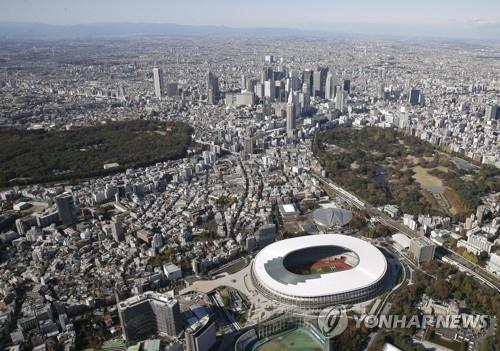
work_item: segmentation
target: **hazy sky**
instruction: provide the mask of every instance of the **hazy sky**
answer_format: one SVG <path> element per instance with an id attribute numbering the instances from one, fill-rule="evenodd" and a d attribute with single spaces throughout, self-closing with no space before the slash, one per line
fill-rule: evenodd
<path id="1" fill-rule="evenodd" d="M 326 0 L 148 0 L 0 0 L 0 21 L 37 22 L 56 24 L 71 24 L 105 22 L 156 22 L 201 25 L 223 25 L 239 27 L 253 27 L 257 26 L 276 27 L 323 27 L 331 23 L 360 22 L 423 25 L 454 27 L 493 25 L 499 25 L 500 0 Z"/>

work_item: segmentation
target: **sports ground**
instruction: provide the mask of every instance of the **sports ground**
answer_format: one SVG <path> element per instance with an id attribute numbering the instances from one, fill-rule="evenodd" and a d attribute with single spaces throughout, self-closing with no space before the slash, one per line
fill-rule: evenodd
<path id="1" fill-rule="evenodd" d="M 323 347 L 307 330 L 299 328 L 294 330 L 284 332 L 275 336 L 271 338 L 271 340 L 258 347 L 257 351 L 322 351 Z"/>
<path id="2" fill-rule="evenodd" d="M 287 267 L 291 272 L 302 275 L 313 274 L 329 273 L 338 271 L 342 271 L 353 267 L 344 261 L 346 261 L 345 257 L 341 256 L 341 257 L 322 259 L 312 263 L 312 264 L 297 265 L 292 267 Z"/>

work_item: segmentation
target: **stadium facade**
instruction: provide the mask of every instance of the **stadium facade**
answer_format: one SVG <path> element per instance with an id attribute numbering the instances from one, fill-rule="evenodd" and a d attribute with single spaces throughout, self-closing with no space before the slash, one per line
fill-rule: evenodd
<path id="1" fill-rule="evenodd" d="M 354 237 L 338 234 L 325 234 L 300 237 L 278 241 L 266 247 L 258 253 L 252 264 L 251 274 L 253 283 L 260 293 L 273 301 L 292 306 L 303 308 L 319 308 L 339 304 L 351 304 L 365 301 L 377 296 L 387 287 L 388 265 L 385 257 L 380 250 L 368 242 Z"/>

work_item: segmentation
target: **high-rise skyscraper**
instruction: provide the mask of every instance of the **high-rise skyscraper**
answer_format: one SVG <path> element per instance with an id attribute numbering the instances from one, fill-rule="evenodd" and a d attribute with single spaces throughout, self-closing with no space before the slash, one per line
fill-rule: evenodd
<path id="1" fill-rule="evenodd" d="M 421 93 L 419 89 L 411 89 L 409 95 L 409 102 L 411 106 L 419 105 L 421 100 Z"/>
<path id="2" fill-rule="evenodd" d="M 264 82 L 264 96 L 270 100 L 270 101 L 274 101 L 275 98 L 276 88 L 275 82 L 270 80 L 268 80 Z"/>
<path id="3" fill-rule="evenodd" d="M 158 336 L 162 337 L 169 336 L 177 336 L 181 330 L 181 316 L 178 301 L 171 297 L 166 295 L 149 291 L 118 303 L 118 313 L 122 325 L 124 338 L 129 342 L 140 341 L 151 337 Z"/>
<path id="4" fill-rule="evenodd" d="M 215 345 L 216 341 L 216 334 L 215 323 L 210 321 L 209 316 L 205 316 L 200 320 L 186 330 L 186 342 L 188 351 L 208 351 Z"/>
<path id="5" fill-rule="evenodd" d="M 261 74 L 261 81 L 262 83 L 268 80 L 272 80 L 273 81 L 275 80 L 274 75 L 274 71 L 273 67 L 264 67 Z"/>
<path id="6" fill-rule="evenodd" d="M 163 95 L 163 73 L 161 69 L 156 67 L 154 68 L 153 69 L 153 78 L 154 82 L 155 96 L 160 99 Z"/>
<path id="7" fill-rule="evenodd" d="M 286 126 L 287 136 L 291 139 L 294 135 L 296 127 L 296 107 L 294 101 L 294 96 L 292 90 L 289 95 L 287 104 L 286 109 L 287 118 L 286 122 Z"/>
<path id="8" fill-rule="evenodd" d="M 309 95 L 313 95 L 313 71 L 308 69 L 303 72 L 303 80 L 302 78 L 303 84 L 303 89 L 302 87 L 303 92 L 309 94 Z"/>
<path id="9" fill-rule="evenodd" d="M 219 82 L 218 77 L 214 74 L 212 72 L 208 71 L 207 82 L 207 100 L 208 104 L 217 104 L 219 97 Z"/>
<path id="10" fill-rule="evenodd" d="M 343 90 L 348 94 L 350 94 L 351 90 L 351 83 L 350 79 L 345 79 L 343 83 Z"/>
<path id="11" fill-rule="evenodd" d="M 242 90 L 246 90 L 247 88 L 247 77 L 243 74 L 241 77 L 241 83 L 240 81 L 241 89 Z"/>
<path id="12" fill-rule="evenodd" d="M 324 98 L 325 96 L 325 86 L 328 69 L 327 67 L 318 67 L 315 72 L 314 70 L 313 81 L 313 96 L 317 97 L 321 97 Z"/>
<path id="13" fill-rule="evenodd" d="M 69 193 L 66 192 L 55 197 L 55 202 L 60 220 L 61 220 L 64 225 L 69 225 L 73 224 L 76 218 L 77 210 L 75 205 L 73 196 Z"/>
<path id="14" fill-rule="evenodd" d="M 334 70 L 330 71 L 332 72 L 328 72 L 325 83 L 325 99 L 332 100 L 335 98 L 335 88 L 338 84 L 338 79 Z"/>
<path id="15" fill-rule="evenodd" d="M 117 242 L 121 242 L 125 240 L 124 234 L 121 216 L 117 216 L 112 219 L 111 224 L 111 228 L 113 239 Z"/>
<path id="16" fill-rule="evenodd" d="M 167 83 L 166 88 L 166 95 L 169 97 L 175 97 L 179 95 L 179 90 L 178 83 L 176 82 L 170 82 L 172 83 Z"/>
<path id="17" fill-rule="evenodd" d="M 338 89 L 335 100 L 336 108 L 342 112 L 344 110 L 346 97 L 346 93 L 342 89 Z"/>
<path id="18" fill-rule="evenodd" d="M 264 96 L 264 84 L 259 82 L 255 84 L 254 91 L 257 97 L 261 100 L 263 100 Z"/>
<path id="19" fill-rule="evenodd" d="M 500 109 L 498 105 L 487 105 L 485 109 L 485 119 L 488 120 L 495 120 L 500 117 Z"/>

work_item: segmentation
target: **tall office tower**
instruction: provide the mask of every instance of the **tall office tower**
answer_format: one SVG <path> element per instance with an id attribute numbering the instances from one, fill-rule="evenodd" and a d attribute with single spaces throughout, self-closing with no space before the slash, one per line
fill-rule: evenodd
<path id="1" fill-rule="evenodd" d="M 241 77 L 240 86 L 241 84 L 241 90 L 246 90 L 247 88 L 247 77 L 243 74 Z"/>
<path id="2" fill-rule="evenodd" d="M 303 92 L 309 94 L 309 95 L 313 95 L 313 71 L 308 69 L 303 72 L 303 80 L 302 78 L 303 86 Z M 304 89 L 304 84 L 306 88 L 306 90 L 304 90 Z"/>
<path id="3" fill-rule="evenodd" d="M 207 98 L 208 104 L 216 104 L 219 98 L 219 84 L 218 77 L 213 74 L 212 72 L 208 71 L 207 88 Z"/>
<path id="4" fill-rule="evenodd" d="M 124 338 L 128 342 L 134 342 L 157 336 L 163 337 L 170 336 L 177 336 L 181 330 L 181 316 L 178 301 L 171 297 L 166 295 L 149 291 L 118 303 L 118 310 L 119 316 L 122 326 Z"/>
<path id="5" fill-rule="evenodd" d="M 266 55 L 264 58 L 265 64 L 270 64 L 274 63 L 274 56 L 272 55 Z"/>
<path id="6" fill-rule="evenodd" d="M 301 106 L 301 111 L 302 111 L 308 108 L 310 104 L 310 98 L 309 94 L 303 93 L 299 93 L 298 96 L 299 103 Z M 298 113 L 297 114 L 298 116 Z"/>
<path id="7" fill-rule="evenodd" d="M 385 88 L 384 84 L 381 84 L 379 87 L 377 94 L 378 99 L 385 99 Z"/>
<path id="8" fill-rule="evenodd" d="M 328 69 L 327 67 L 318 67 L 315 72 L 314 70 L 313 79 L 313 96 L 317 97 L 321 97 L 324 98 L 325 96 L 325 86 Z"/>
<path id="9" fill-rule="evenodd" d="M 60 219 L 64 225 L 69 225 L 73 224 L 76 218 L 77 213 L 77 209 L 75 205 L 73 196 L 69 193 L 66 192 L 55 197 L 55 201 L 58 213 Z"/>
<path id="10" fill-rule="evenodd" d="M 418 237 L 412 239 L 410 243 L 409 251 L 413 256 L 417 263 L 428 262 L 433 260 L 436 246 L 429 238 L 425 237 Z"/>
<path id="11" fill-rule="evenodd" d="M 246 84 L 245 89 L 250 92 L 253 92 L 257 82 L 256 80 L 252 78 L 253 79 L 246 79 Z"/>
<path id="12" fill-rule="evenodd" d="M 326 79 L 325 86 L 325 99 L 333 100 L 335 96 L 335 88 L 338 84 L 338 79 L 335 72 L 333 70 L 332 72 L 328 72 Z"/>
<path id="13" fill-rule="evenodd" d="M 166 88 L 166 95 L 169 97 L 174 97 L 179 95 L 179 92 L 178 83 L 174 82 L 170 83 L 167 83 Z"/>
<path id="14" fill-rule="evenodd" d="M 309 89 L 309 85 L 307 83 L 303 83 L 302 88 L 302 92 L 307 95 L 310 96 L 310 92 L 311 93 Z"/>
<path id="15" fill-rule="evenodd" d="M 160 99 L 163 95 L 163 73 L 161 69 L 156 67 L 154 68 L 153 69 L 153 78 L 154 82 L 155 96 Z"/>
<path id="16" fill-rule="evenodd" d="M 351 83 L 350 79 L 345 79 L 343 83 L 343 90 L 347 92 L 347 94 L 350 94 L 351 90 Z"/>
<path id="17" fill-rule="evenodd" d="M 116 242 L 120 242 L 124 241 L 125 238 L 123 228 L 122 222 L 122 218 L 119 214 L 118 216 L 114 217 L 111 222 L 111 229 L 113 238 Z"/>
<path id="18" fill-rule="evenodd" d="M 273 67 L 264 67 L 261 74 L 261 81 L 262 83 L 268 80 L 270 80 L 274 81 L 274 71 Z"/>
<path id="19" fill-rule="evenodd" d="M 264 84 L 259 82 L 257 82 L 254 89 L 256 96 L 261 100 L 263 100 L 264 96 Z"/>
<path id="20" fill-rule="evenodd" d="M 336 108 L 342 112 L 343 111 L 345 106 L 346 94 L 342 89 L 338 89 L 335 100 Z"/>
<path id="21" fill-rule="evenodd" d="M 245 140 L 244 145 L 244 151 L 249 155 L 253 154 L 254 152 L 254 140 L 251 138 L 249 138 Z"/>
<path id="22" fill-rule="evenodd" d="M 298 91 L 300 88 L 301 87 L 299 78 L 294 76 L 290 76 L 292 77 L 287 78 L 286 82 L 286 86 L 285 88 L 288 93 L 290 90 L 294 91 Z"/>
<path id="23" fill-rule="evenodd" d="M 205 316 L 193 325 L 186 329 L 186 335 L 187 351 L 208 351 L 215 345 L 216 341 L 216 334 L 215 323 L 211 322 L 208 316 Z"/>
<path id="24" fill-rule="evenodd" d="M 287 136 L 291 139 L 294 135 L 294 134 L 296 127 L 296 105 L 295 107 L 293 92 L 290 92 L 286 108 L 286 112 L 287 116 L 286 125 Z"/>
<path id="25" fill-rule="evenodd" d="M 270 244 L 276 240 L 277 229 L 275 224 L 269 223 L 271 224 L 265 224 L 260 227 L 259 228 L 255 233 L 255 235 L 257 246 L 261 249 Z"/>
<path id="26" fill-rule="evenodd" d="M 485 119 L 488 120 L 495 120 L 498 118 L 500 118 L 500 109 L 498 105 L 487 105 L 485 109 Z"/>
<path id="27" fill-rule="evenodd" d="M 419 104 L 421 100 L 421 93 L 419 89 L 411 89 L 409 95 L 409 101 L 410 105 L 414 106 Z"/>
<path id="28" fill-rule="evenodd" d="M 268 98 L 271 101 L 273 101 L 275 97 L 276 88 L 275 81 L 268 80 L 264 82 L 264 97 Z"/>

